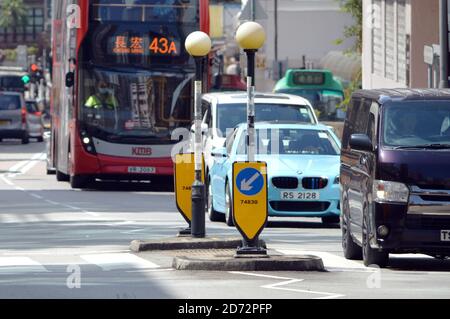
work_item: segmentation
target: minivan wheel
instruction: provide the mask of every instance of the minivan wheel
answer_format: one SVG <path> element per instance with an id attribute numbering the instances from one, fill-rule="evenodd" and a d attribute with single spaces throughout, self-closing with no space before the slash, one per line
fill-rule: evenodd
<path id="1" fill-rule="evenodd" d="M 208 183 L 207 196 L 207 211 L 210 221 L 216 222 L 217 221 L 224 221 L 224 215 L 220 213 L 215 210 L 213 204 L 213 200 L 212 187 L 210 182 Z"/>
<path id="2" fill-rule="evenodd" d="M 226 224 L 231 227 L 234 226 L 233 213 L 233 211 L 232 206 L 233 206 L 230 193 L 229 187 L 227 181 L 225 188 L 226 188 L 225 193 L 225 202 L 226 206 L 225 221 Z"/>
<path id="3" fill-rule="evenodd" d="M 29 136 L 27 132 L 25 132 L 22 137 L 21 143 L 24 144 L 29 144 Z"/>
<path id="4" fill-rule="evenodd" d="M 44 140 L 43 136 L 39 136 L 37 139 L 37 142 L 43 142 Z"/>
<path id="5" fill-rule="evenodd" d="M 352 237 L 351 235 L 350 226 L 348 222 L 347 218 L 344 212 L 343 213 L 341 221 L 342 241 L 342 249 L 343 247 L 344 256 L 346 259 L 355 260 L 361 260 L 362 258 L 362 248 L 354 242 Z"/>
<path id="6" fill-rule="evenodd" d="M 56 173 L 56 180 L 60 182 L 66 182 L 70 181 L 70 176 L 61 172 L 62 171 L 57 170 Z"/>
<path id="7" fill-rule="evenodd" d="M 74 176 L 70 176 L 70 182 L 71 188 L 76 189 L 85 189 L 93 180 L 90 176 L 80 175 L 72 175 Z"/>
<path id="8" fill-rule="evenodd" d="M 389 261 L 389 253 L 384 251 L 379 251 L 370 247 L 369 237 L 368 218 L 367 214 L 364 214 L 363 218 L 362 241 L 362 245 L 363 261 L 365 266 L 376 265 L 382 268 L 386 267 Z"/>

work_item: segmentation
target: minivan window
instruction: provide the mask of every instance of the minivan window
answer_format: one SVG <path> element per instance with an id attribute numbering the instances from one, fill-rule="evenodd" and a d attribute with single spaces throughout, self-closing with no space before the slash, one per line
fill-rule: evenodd
<path id="1" fill-rule="evenodd" d="M 313 115 L 309 107 L 300 105 L 270 104 L 257 103 L 255 106 L 255 115 L 256 121 L 292 121 L 302 123 L 309 123 L 307 124 L 315 123 Z M 228 128 L 234 128 L 239 124 L 247 121 L 247 105 L 243 102 L 238 104 L 226 104 L 218 105 L 217 110 L 217 127 L 224 135 Z"/>
<path id="2" fill-rule="evenodd" d="M 342 147 L 343 149 L 347 149 L 350 136 L 354 133 L 354 123 L 356 119 L 356 115 L 358 114 L 360 107 L 361 103 L 361 99 L 357 97 L 354 97 L 349 104 L 347 110 L 347 114 L 346 119 L 344 125 L 345 126 L 344 133 L 342 137 Z"/>
<path id="3" fill-rule="evenodd" d="M 384 146 L 401 148 L 404 147 L 426 147 L 450 145 L 450 101 L 404 101 L 402 102 L 389 102 L 383 108 L 383 131 L 382 138 Z"/>
<path id="4" fill-rule="evenodd" d="M 16 110 L 20 108 L 20 100 L 19 96 L 15 95 L 2 95 L 0 92 L 0 110 Z"/>

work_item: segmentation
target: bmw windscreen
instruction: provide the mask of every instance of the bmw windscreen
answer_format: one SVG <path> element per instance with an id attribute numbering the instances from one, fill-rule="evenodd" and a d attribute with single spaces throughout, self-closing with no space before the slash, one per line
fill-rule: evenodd
<path id="1" fill-rule="evenodd" d="M 340 147 L 338 144 L 328 132 L 324 130 L 312 130 L 292 128 L 263 129 L 256 129 L 256 138 L 257 154 L 263 155 L 267 154 L 280 155 L 321 155 L 340 156 Z M 238 149 L 238 154 L 246 154 L 246 134 L 243 134 L 239 142 Z"/>

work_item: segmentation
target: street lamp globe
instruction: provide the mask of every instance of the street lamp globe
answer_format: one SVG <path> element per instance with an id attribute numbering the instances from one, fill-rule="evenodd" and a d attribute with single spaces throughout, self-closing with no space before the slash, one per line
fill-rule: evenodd
<path id="1" fill-rule="evenodd" d="M 257 50 L 261 48 L 265 43 L 266 35 L 264 30 L 262 26 L 256 22 L 250 21 L 251 22 L 246 22 L 239 26 L 236 32 L 236 40 L 240 47 L 246 50 Z"/>
<path id="2" fill-rule="evenodd" d="M 185 41 L 185 45 L 186 49 L 191 56 L 196 57 L 201 57 L 205 56 L 210 52 L 212 44 L 209 36 L 205 33 L 201 31 L 195 31 L 188 35 Z"/>

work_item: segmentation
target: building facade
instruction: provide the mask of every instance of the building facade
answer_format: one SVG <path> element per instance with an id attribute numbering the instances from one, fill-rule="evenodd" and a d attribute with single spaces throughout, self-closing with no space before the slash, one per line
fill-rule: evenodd
<path id="1" fill-rule="evenodd" d="M 38 45 L 38 41 L 44 36 L 43 34 L 45 30 L 51 30 L 47 27 L 49 22 L 51 4 L 51 0 L 26 0 L 24 1 L 27 11 L 27 26 L 15 29 L 9 28 L 0 28 L 0 49 L 15 48 L 19 45 Z"/>
<path id="2" fill-rule="evenodd" d="M 363 24 L 363 88 L 367 89 L 380 88 L 421 88 L 428 87 L 428 66 L 424 61 L 424 47 L 439 44 L 439 0 L 363 0 L 364 19 Z"/>
<path id="3" fill-rule="evenodd" d="M 267 38 L 265 46 L 260 50 L 258 68 L 260 80 L 257 85 L 260 90 L 272 90 L 275 83 L 284 73 L 287 68 L 302 67 L 305 61 L 307 67 L 319 67 L 321 59 L 325 57 L 330 51 L 344 51 L 350 48 L 355 43 L 351 40 L 347 40 L 338 45 L 337 40 L 343 38 L 344 28 L 354 24 L 353 17 L 341 11 L 339 1 L 333 0 L 278 0 L 275 4 L 275 0 L 257 0 L 255 18 L 266 30 Z M 244 11 L 248 12 L 249 0 L 243 0 Z M 240 20 L 251 17 L 247 16 Z"/>

